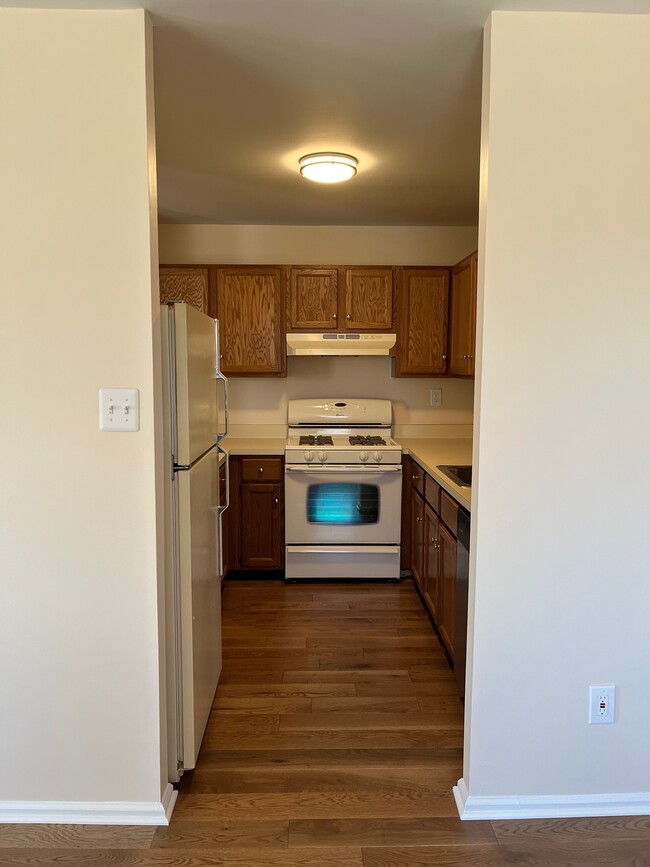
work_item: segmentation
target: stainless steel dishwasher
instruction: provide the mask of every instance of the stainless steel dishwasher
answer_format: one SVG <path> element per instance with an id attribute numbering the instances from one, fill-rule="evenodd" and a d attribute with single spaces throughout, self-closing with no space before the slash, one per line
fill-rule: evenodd
<path id="1" fill-rule="evenodd" d="M 454 673 L 460 689 L 461 695 L 464 699 L 465 687 L 466 659 L 468 598 L 469 551 L 470 529 L 470 513 L 460 507 L 458 511 L 457 534 L 457 565 L 455 606 L 456 604 L 455 620 Z"/>

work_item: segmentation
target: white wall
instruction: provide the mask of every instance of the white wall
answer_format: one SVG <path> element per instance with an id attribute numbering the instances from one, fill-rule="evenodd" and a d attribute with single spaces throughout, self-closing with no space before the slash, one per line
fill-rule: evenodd
<path id="1" fill-rule="evenodd" d="M 472 495 L 475 588 L 472 686 L 467 701 L 470 717 L 463 785 L 469 790 L 466 817 L 646 812 L 650 811 L 650 669 L 647 664 L 650 597 L 649 499 L 650 262 L 647 252 L 650 229 L 650 125 L 647 84 L 650 79 L 650 16 L 497 13 L 486 33 L 479 281 L 482 348 L 479 352 L 475 460 L 479 469 Z M 616 723 L 610 726 L 587 725 L 588 685 L 612 682 L 617 686 Z"/>
<path id="2" fill-rule="evenodd" d="M 150 180 L 154 178 L 150 35 L 144 11 L 87 12 L 2 9 L 0 13 L 0 189 L 0 267 L 3 302 L 0 333 L 3 468 L 0 522 L 2 557 L 0 653 L 0 729 L 4 746 L 0 782 L 0 821 L 23 817 L 70 821 L 68 801 L 89 810 L 83 821 L 97 821 L 97 802 L 129 803 L 133 810 L 159 816 L 161 795 L 157 497 L 156 369 L 158 360 L 156 288 L 156 226 L 150 219 Z M 101 434 L 98 427 L 98 389 L 103 386 L 137 387 L 141 396 L 141 430 L 133 434 Z"/>
<path id="3" fill-rule="evenodd" d="M 476 249 L 476 227 L 395 227 L 170 225 L 159 226 L 161 263 L 288 264 L 342 264 L 449 265 L 456 263 Z M 265 424 L 286 425 L 286 401 L 294 398 L 344 396 L 384 397 L 393 400 L 395 424 L 471 425 L 473 409 L 473 382 L 459 379 L 395 379 L 391 377 L 390 359 L 384 358 L 288 358 L 288 379 L 231 379 L 231 422 L 235 425 Z M 430 406 L 429 391 L 431 387 L 443 388 L 443 406 L 435 409 Z"/>

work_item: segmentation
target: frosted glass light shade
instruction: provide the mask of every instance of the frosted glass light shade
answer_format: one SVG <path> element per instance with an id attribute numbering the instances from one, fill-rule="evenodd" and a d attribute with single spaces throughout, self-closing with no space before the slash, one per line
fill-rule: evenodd
<path id="1" fill-rule="evenodd" d="M 347 180 L 353 177 L 357 172 L 358 160 L 352 156 L 344 154 L 326 152 L 328 153 L 316 153 L 303 156 L 299 161 L 300 171 L 303 177 L 322 183 L 335 183 Z"/>

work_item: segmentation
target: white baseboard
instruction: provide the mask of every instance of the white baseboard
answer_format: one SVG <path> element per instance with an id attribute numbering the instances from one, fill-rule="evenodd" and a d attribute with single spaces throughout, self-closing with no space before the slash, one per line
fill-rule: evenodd
<path id="1" fill-rule="evenodd" d="M 51 824 L 141 825 L 168 825 L 178 794 L 171 784 L 167 784 L 160 802 L 108 802 L 44 801 L 0 801 L 0 824 L 16 823 Z"/>
<path id="2" fill-rule="evenodd" d="M 454 796 L 459 815 L 462 820 L 492 820 L 613 816 L 650 815 L 650 792 L 638 793 L 550 796 L 521 796 L 513 797 L 471 796 L 462 777 L 453 789 Z"/>

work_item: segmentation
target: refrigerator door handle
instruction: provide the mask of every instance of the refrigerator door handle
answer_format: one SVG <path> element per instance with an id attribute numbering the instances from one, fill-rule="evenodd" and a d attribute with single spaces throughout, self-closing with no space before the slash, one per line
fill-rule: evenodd
<path id="1" fill-rule="evenodd" d="M 221 579 L 223 576 L 223 538 L 222 515 L 230 507 L 230 483 L 229 460 L 227 452 L 221 446 L 217 445 L 217 452 L 225 455 L 225 466 L 226 470 L 225 477 L 225 485 L 226 501 L 224 505 L 220 505 L 215 509 L 217 524 L 218 552 L 218 574 Z"/>
<path id="2" fill-rule="evenodd" d="M 216 366 L 215 374 L 217 379 L 222 381 L 224 385 L 224 404 L 225 426 L 225 431 L 222 433 L 217 432 L 217 442 L 219 442 L 228 435 L 229 431 L 228 395 L 228 378 L 220 371 L 220 354 L 219 325 L 218 320 L 215 320 L 215 344 Z"/>

